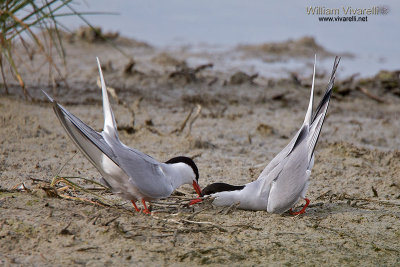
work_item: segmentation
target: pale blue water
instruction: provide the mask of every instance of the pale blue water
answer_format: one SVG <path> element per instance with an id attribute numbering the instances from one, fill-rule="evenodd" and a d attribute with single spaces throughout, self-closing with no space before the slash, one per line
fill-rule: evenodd
<path id="1" fill-rule="evenodd" d="M 277 1 L 255 0 L 251 1 L 235 0 L 205 0 L 199 1 L 177 0 L 118 0 L 114 1 L 106 0 L 87 0 L 74 7 L 80 11 L 102 11 L 119 13 L 119 15 L 95 15 L 86 17 L 92 24 L 100 26 L 106 31 L 119 31 L 122 35 L 144 41 L 159 47 L 170 47 L 187 44 L 195 45 L 206 44 L 221 48 L 229 48 L 239 44 L 247 43 L 252 44 L 280 41 L 302 37 L 308 35 L 315 37 L 318 43 L 330 51 L 337 52 L 349 52 L 355 55 L 355 59 L 346 59 L 342 62 L 343 70 L 347 75 L 358 72 L 364 76 L 371 75 L 382 69 L 400 69 L 400 1 L 396 0 L 376 1 L 360 0 L 344 1 L 329 1 L 324 0 L 316 1 Z M 310 6 L 319 6 L 329 8 L 340 8 L 344 7 L 361 8 L 367 8 L 384 5 L 389 7 L 389 13 L 385 15 L 368 15 L 368 22 L 320 22 L 317 15 L 307 15 L 306 8 Z M 72 29 L 76 28 L 83 23 L 75 18 L 64 18 L 63 22 Z"/>

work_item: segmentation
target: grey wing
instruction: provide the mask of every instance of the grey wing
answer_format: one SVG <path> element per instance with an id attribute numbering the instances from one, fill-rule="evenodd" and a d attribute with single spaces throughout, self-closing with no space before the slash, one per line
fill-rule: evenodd
<path id="1" fill-rule="evenodd" d="M 281 213 L 291 208 L 298 200 L 304 190 L 311 172 L 309 169 L 310 163 L 307 157 L 308 149 L 307 141 L 303 140 L 297 147 L 279 166 L 280 171 L 272 180 L 269 194 L 268 205 L 268 212 Z"/>
<path id="2" fill-rule="evenodd" d="M 53 104 L 53 109 L 61 124 L 65 130 L 72 140 L 76 145 L 95 167 L 104 175 L 102 167 L 102 163 L 103 155 L 105 155 L 118 165 L 116 158 L 112 150 L 108 145 L 101 134 L 94 130 L 79 119 L 69 112 L 61 105 L 51 98 L 48 94 L 43 91 L 48 98 Z"/>
<path id="3" fill-rule="evenodd" d="M 116 157 L 118 163 L 121 168 L 129 177 L 129 182 L 135 186 L 145 195 L 149 198 L 157 199 L 160 198 L 167 197 L 173 192 L 173 188 L 168 176 L 167 178 L 161 168 L 162 164 L 149 156 L 139 151 L 126 146 L 117 140 L 109 136 L 107 133 L 103 132 L 103 136 L 112 149 Z"/>
<path id="4" fill-rule="evenodd" d="M 271 161 L 264 169 L 259 176 L 258 179 L 264 179 L 267 175 L 269 173 L 287 156 L 292 149 L 297 140 L 299 135 L 301 131 L 301 129 L 299 129 L 299 130 L 294 137 L 285 148 L 280 151 Z"/>
<path id="5" fill-rule="evenodd" d="M 159 164 L 161 163 L 149 155 L 146 154 L 138 150 L 127 146 L 121 142 L 120 143 L 124 149 L 130 150 L 130 153 L 136 154 L 138 156 L 149 163 L 154 164 Z"/>
<path id="6" fill-rule="evenodd" d="M 288 159 L 288 155 L 293 152 L 295 147 L 302 143 L 303 140 L 307 137 L 308 129 L 308 125 L 303 125 L 286 147 L 280 152 L 274 158 L 266 167 L 262 172 L 258 178 L 258 179 L 262 181 L 260 188 L 260 193 L 261 195 L 263 190 L 269 190 L 269 186 L 271 182 L 277 178 L 279 174 L 285 166 Z"/>

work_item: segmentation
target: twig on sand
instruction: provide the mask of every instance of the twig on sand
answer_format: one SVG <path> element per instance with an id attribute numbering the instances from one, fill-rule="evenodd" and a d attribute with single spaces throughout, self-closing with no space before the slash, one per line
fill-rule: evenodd
<path id="1" fill-rule="evenodd" d="M 161 207 L 168 206 L 179 206 L 183 203 L 179 202 L 166 202 L 156 201 L 152 201 L 151 204 L 157 206 L 163 206 Z"/>
<path id="2" fill-rule="evenodd" d="M 365 95 L 370 98 L 374 100 L 379 103 L 385 103 L 387 102 L 383 99 L 373 94 L 367 89 L 366 88 L 357 86 L 356 88 Z"/>
<path id="3" fill-rule="evenodd" d="M 12 190 L 22 192 L 28 192 L 32 191 L 30 189 L 26 187 L 24 183 L 19 183 L 17 184 L 12 187 Z"/>
<path id="4" fill-rule="evenodd" d="M 197 109 L 192 119 L 189 124 L 189 127 L 188 132 L 186 136 L 187 138 L 191 133 L 192 126 L 194 122 L 199 116 L 201 112 L 202 108 L 203 107 L 199 104 L 197 104 Z"/>
<path id="5" fill-rule="evenodd" d="M 0 68 L 3 81 L 5 93 L 7 95 L 9 94 L 7 82 L 6 84 L 5 80 L 6 82 L 3 66 L 3 56 L 4 55 L 0 54 Z"/>
<path id="6" fill-rule="evenodd" d="M 95 215 L 93 219 L 93 216 L 90 220 L 94 219 L 93 220 L 92 225 L 96 225 L 97 221 L 101 216 L 101 214 L 97 214 L 96 217 Z"/>
<path id="7" fill-rule="evenodd" d="M 220 226 L 211 222 L 194 221 L 190 220 L 182 219 L 180 221 L 184 222 L 185 223 L 200 225 L 207 225 L 215 228 L 222 232 L 227 232 L 227 230 Z"/>
<path id="8" fill-rule="evenodd" d="M 103 186 L 106 191 L 106 189 L 104 186 L 97 182 L 86 178 L 80 177 L 65 177 L 55 176 L 50 186 L 50 188 L 54 188 L 56 195 L 63 198 L 77 200 L 90 203 L 93 204 L 99 205 L 104 207 L 107 206 L 112 206 L 112 204 L 107 203 L 109 200 L 79 185 L 69 180 L 75 178 L 84 180 L 97 185 Z M 94 201 L 88 199 L 61 194 L 60 193 L 61 191 L 65 191 L 69 189 L 70 187 L 74 190 L 78 190 L 82 191 L 91 195 L 93 195 L 99 199 L 103 199 L 103 201 L 98 200 Z M 67 185 L 60 188 L 55 188 L 56 184 L 60 183 L 60 182 L 65 184 Z"/>
<path id="9" fill-rule="evenodd" d="M 377 203 L 382 205 L 393 206 L 400 206 L 400 202 L 396 201 L 384 200 L 371 199 L 365 198 L 355 198 L 351 200 L 353 200 L 369 202 L 372 202 Z"/>
<path id="10" fill-rule="evenodd" d="M 329 198 L 329 197 L 331 194 L 332 190 L 329 190 L 323 193 L 319 196 L 315 199 L 317 200 L 324 199 Z"/>
<path id="11" fill-rule="evenodd" d="M 344 194 L 339 195 L 333 194 L 331 194 L 331 189 L 323 194 L 319 197 L 316 199 L 322 199 L 322 195 L 324 199 L 326 196 L 329 200 L 329 202 L 332 202 L 332 200 L 343 200 L 356 201 L 361 201 L 369 203 L 376 203 L 380 205 L 393 206 L 400 206 L 400 201 L 394 200 L 382 200 L 378 199 L 364 198 L 354 197 L 344 193 Z"/>
<path id="12" fill-rule="evenodd" d="M 140 104 L 143 99 L 143 97 L 141 96 L 135 100 L 132 105 L 129 106 L 125 101 L 121 101 L 122 105 L 126 108 L 131 112 L 132 120 L 131 124 L 133 129 L 134 129 L 135 126 L 136 114 L 140 109 Z"/>
<path id="13" fill-rule="evenodd" d="M 213 64 L 211 63 L 206 64 L 200 65 L 194 69 L 194 73 L 197 73 L 203 70 L 208 68 L 212 68 L 213 66 Z"/>
<path id="14" fill-rule="evenodd" d="M 188 127 L 188 132 L 186 136 L 187 138 L 191 133 L 191 129 L 194 122 L 198 117 L 201 111 L 202 107 L 200 104 L 197 104 L 197 108 L 195 112 L 194 111 L 196 109 L 193 107 L 185 118 L 180 125 L 180 126 L 170 132 L 170 134 L 177 133 L 178 135 L 183 132 L 184 128 L 185 130 L 186 125 L 190 125 Z M 194 115 L 193 116 L 193 111 L 194 113 Z"/>
<path id="15" fill-rule="evenodd" d="M 251 225 L 243 224 L 236 224 L 234 225 L 227 225 L 224 227 L 237 227 L 249 229 L 260 231 L 264 229 L 262 228 L 256 227 Z"/>
<path id="16" fill-rule="evenodd" d="M 200 153 L 197 153 L 192 156 L 191 155 L 191 159 L 194 159 L 198 157 L 202 156 L 202 152 L 198 152 Z"/>
<path id="17" fill-rule="evenodd" d="M 225 247 L 219 246 L 214 246 L 216 247 L 211 247 L 204 249 L 200 249 L 196 248 L 196 249 L 179 256 L 179 260 L 182 261 L 189 257 L 191 258 L 194 256 L 201 255 L 205 255 L 211 252 L 213 253 L 217 253 L 220 255 L 222 255 L 218 252 L 221 251 L 225 252 L 229 254 L 229 259 L 237 261 L 241 261 L 247 259 L 248 257 L 241 254 L 229 250 Z"/>
<path id="18" fill-rule="evenodd" d="M 72 234 L 68 229 L 68 228 L 71 224 L 72 222 L 70 221 L 60 232 L 61 235 L 72 235 Z"/>
<path id="19" fill-rule="evenodd" d="M 71 160 L 76 156 L 78 152 L 75 152 L 73 156 L 72 156 L 63 164 L 59 170 L 55 176 L 54 174 L 54 176 L 51 183 L 50 182 L 50 186 L 54 186 L 58 177 L 59 177 L 59 175 L 66 165 L 68 165 Z"/>
<path id="20" fill-rule="evenodd" d="M 70 187 L 71 186 L 66 185 L 68 186 L 66 186 L 56 189 L 58 193 L 59 192 L 60 192 L 68 190 Z"/>
<path id="21" fill-rule="evenodd" d="M 103 207 L 109 206 L 108 204 L 97 202 L 99 201 L 93 201 L 88 199 L 77 197 L 70 196 L 62 194 L 59 194 L 59 196 L 66 199 L 77 200 L 84 202 L 90 203 L 96 205 Z"/>
<path id="22" fill-rule="evenodd" d="M 130 112 L 132 116 L 132 120 L 131 124 L 127 127 L 119 127 L 120 130 L 125 130 L 129 132 L 131 131 L 134 132 L 135 130 L 135 119 L 136 113 L 140 108 L 140 104 L 143 99 L 142 95 L 134 101 L 131 105 L 129 105 L 124 101 L 119 98 L 117 94 L 115 89 L 113 87 L 107 86 L 106 88 L 108 92 L 117 103 L 120 104 L 130 111 Z M 97 84 L 100 89 L 101 87 L 101 83 L 99 77 L 97 80 Z"/>
<path id="23" fill-rule="evenodd" d="M 205 69 L 214 67 L 213 66 L 213 63 L 205 64 L 199 66 L 195 68 L 191 68 L 187 66 L 186 65 L 177 67 L 177 69 L 169 74 L 168 78 L 182 78 L 187 83 L 196 82 L 198 79 L 196 75 L 196 74 Z"/>
<path id="24" fill-rule="evenodd" d="M 219 212 L 223 214 L 223 215 L 227 215 L 229 213 L 233 210 L 237 208 L 240 204 L 241 203 L 233 203 L 233 204 L 228 207 L 229 208 L 223 209 Z"/>
<path id="25" fill-rule="evenodd" d="M 165 136 L 165 134 L 161 132 L 154 127 L 150 126 L 145 126 L 145 128 L 154 134 L 156 134 L 160 136 Z"/>
<path id="26" fill-rule="evenodd" d="M 121 215 L 119 215 L 115 217 L 103 224 L 103 226 L 107 226 L 113 222 L 117 219 L 120 218 Z"/>
<path id="27" fill-rule="evenodd" d="M 306 233 L 302 233 L 301 231 L 301 233 L 293 232 L 277 232 L 274 234 L 278 236 L 287 235 L 306 235 Z"/>
<path id="28" fill-rule="evenodd" d="M 312 203 L 308 205 L 308 208 L 315 207 L 320 207 L 324 205 L 324 203 L 323 202 L 319 202 L 317 203 Z"/>
<path id="29" fill-rule="evenodd" d="M 194 107 L 192 107 L 192 108 L 184 120 L 181 124 L 180 127 L 177 128 L 170 132 L 170 134 L 177 133 L 181 133 L 185 127 L 194 110 Z"/>
<path id="30" fill-rule="evenodd" d="M 174 233 L 173 234 L 172 243 L 174 247 L 175 247 L 177 239 L 177 236 L 179 232 L 179 229 L 175 229 Z"/>
<path id="31" fill-rule="evenodd" d="M 207 85 L 210 86 L 214 85 L 218 80 L 218 77 L 214 77 L 211 81 L 209 81 Z"/>
<path id="32" fill-rule="evenodd" d="M 189 220 L 193 219 L 195 216 L 207 210 L 211 209 L 212 206 L 207 206 L 209 207 L 206 207 L 195 212 L 189 215 L 186 219 Z"/>
<path id="33" fill-rule="evenodd" d="M 48 183 L 48 181 L 41 179 L 30 177 L 28 178 L 34 182 L 43 182 Z"/>
<path id="34" fill-rule="evenodd" d="M 171 223 L 181 225 L 189 224 L 190 225 L 208 226 L 212 228 L 215 228 L 222 232 L 226 232 L 228 231 L 221 226 L 211 222 L 197 221 L 190 220 L 182 218 L 180 219 L 167 219 L 159 217 L 153 215 L 152 218 L 168 223 Z"/>
<path id="35" fill-rule="evenodd" d="M 378 197 L 378 193 L 376 189 L 375 190 L 374 186 L 371 186 L 371 189 L 373 192 L 374 197 Z"/>
<path id="36" fill-rule="evenodd" d="M 116 90 L 113 88 L 109 86 L 106 86 L 106 89 L 108 92 L 116 102 L 120 103 L 120 101 L 116 93 Z M 97 79 L 97 84 L 100 89 L 101 87 L 101 82 L 99 76 Z"/>
<path id="37" fill-rule="evenodd" d="M 182 196 L 171 196 L 167 199 L 170 200 L 170 201 L 159 200 L 161 201 L 153 201 L 152 200 L 151 205 L 156 207 L 160 207 L 162 209 L 155 209 L 154 211 L 155 213 L 168 212 L 172 212 L 177 210 L 175 209 L 178 209 L 178 213 L 182 208 L 189 208 L 190 206 L 190 201 L 194 199 L 192 197 Z M 203 203 L 207 203 L 208 195 L 207 197 L 199 198 L 203 200 L 204 200 Z M 188 219 L 199 213 L 200 212 L 194 212 L 196 213 L 190 215 L 187 219 Z"/>
<path id="38" fill-rule="evenodd" d="M 93 247 L 85 247 L 77 249 L 76 251 L 81 252 L 95 249 L 99 249 L 99 247 L 95 246 L 91 246 Z"/>

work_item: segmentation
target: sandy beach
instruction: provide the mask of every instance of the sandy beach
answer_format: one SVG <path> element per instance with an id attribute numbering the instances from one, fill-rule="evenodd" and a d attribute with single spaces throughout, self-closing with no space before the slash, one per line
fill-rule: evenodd
<path id="1" fill-rule="evenodd" d="M 102 61 L 106 84 L 114 89 L 117 97 L 111 100 L 122 142 L 162 161 L 181 155 L 193 157 L 200 171 L 200 187 L 214 182 L 226 182 L 238 185 L 255 180 L 266 165 L 290 140 L 302 123 L 309 99 L 311 75 L 286 74 L 280 79 L 258 74 L 250 69 L 240 69 L 240 63 L 229 69 L 224 61 L 224 55 L 239 55 L 243 58 L 266 55 L 265 63 L 283 61 L 296 54 L 309 60 L 316 50 L 324 60 L 334 60 L 334 55 L 306 38 L 283 44 L 281 50 L 268 44 L 240 47 L 230 51 L 205 53 L 183 48 L 169 49 L 157 48 L 145 43 L 120 37 L 115 40 L 127 55 L 122 54 L 106 43 L 70 37 L 65 43 L 68 63 L 56 62 L 66 77 L 65 81 L 43 64 L 43 56 L 35 54 L 32 61 L 24 61 L 24 54 L 20 59 L 21 71 L 32 99 L 27 102 L 10 73 L 6 72 L 10 94 L 0 89 L 0 263 L 5 266 L 24 265 L 57 266 L 71 265 L 98 266 L 195 266 L 202 265 L 225 266 L 306 265 L 395 266 L 400 264 L 400 112 L 399 81 L 394 72 L 382 73 L 368 79 L 357 80 L 345 77 L 338 79 L 317 148 L 307 197 L 312 201 L 305 214 L 298 216 L 270 214 L 264 211 L 246 211 L 230 208 L 213 207 L 208 201 L 189 207 L 188 200 L 196 196 L 191 187 L 183 186 L 170 198 L 152 204 L 152 216 L 134 212 L 132 205 L 84 179 L 69 179 L 86 190 L 74 189 L 61 179 L 54 187 L 49 186 L 54 177 L 83 177 L 99 182 L 100 175 L 68 138 L 40 89 L 46 90 L 71 112 L 98 131 L 102 129 L 103 119 L 100 90 L 97 84 L 96 55 Z M 329 78 L 329 70 L 319 71 L 317 65 L 316 102 L 322 97 Z M 190 112 L 194 114 L 202 107 L 192 125 L 183 123 Z M 201 62 L 187 61 L 195 55 Z M 304 64 L 308 69 L 312 72 L 312 65 Z"/>

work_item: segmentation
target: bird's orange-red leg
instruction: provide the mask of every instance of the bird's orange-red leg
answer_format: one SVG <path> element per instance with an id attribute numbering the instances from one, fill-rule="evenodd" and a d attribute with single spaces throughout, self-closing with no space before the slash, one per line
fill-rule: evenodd
<path id="1" fill-rule="evenodd" d="M 144 199 L 142 199 L 142 203 L 144 207 L 143 213 L 147 214 L 151 214 L 151 213 L 148 209 L 147 207 Z"/>
<path id="2" fill-rule="evenodd" d="M 137 212 L 140 212 L 140 209 L 136 206 L 135 201 L 131 200 L 132 203 L 134 207 Z"/>
<path id="3" fill-rule="evenodd" d="M 292 216 L 293 215 L 297 215 L 305 213 L 305 211 L 308 206 L 310 202 L 311 201 L 307 198 L 305 198 L 303 199 L 307 202 L 306 203 L 302 209 L 301 210 L 297 212 L 293 212 L 291 208 L 289 211 Z"/>

